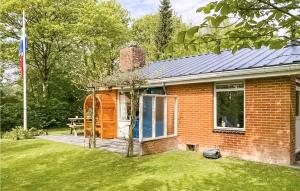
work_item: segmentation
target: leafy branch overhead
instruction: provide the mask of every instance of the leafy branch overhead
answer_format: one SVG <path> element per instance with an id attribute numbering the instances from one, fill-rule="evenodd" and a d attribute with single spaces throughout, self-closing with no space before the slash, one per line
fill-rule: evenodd
<path id="1" fill-rule="evenodd" d="M 201 45 L 205 44 L 210 47 L 211 51 L 218 53 L 223 49 L 230 49 L 234 52 L 242 48 L 249 47 L 259 48 L 262 46 L 267 46 L 272 49 L 278 49 L 283 47 L 289 43 L 295 44 L 299 44 L 298 38 L 300 38 L 300 0 L 248 0 L 244 1 L 236 0 L 222 0 L 218 1 L 212 2 L 203 7 L 198 8 L 197 12 L 206 14 L 204 21 L 200 25 L 192 27 L 190 29 L 180 32 L 177 37 L 177 42 L 172 44 L 167 47 L 168 51 L 172 51 L 173 47 L 177 45 L 183 46 L 187 49 L 197 50 Z"/>
<path id="2" fill-rule="evenodd" d="M 137 69 L 137 70 L 122 72 L 118 70 L 115 71 L 113 75 L 108 76 L 101 81 L 98 81 L 98 82 L 97 86 L 102 87 L 110 87 L 108 88 L 114 87 L 127 88 L 131 88 L 131 87 L 135 90 L 139 90 L 141 86 L 146 84 L 146 80 L 147 80 L 146 76 L 142 73 L 142 71 Z"/>

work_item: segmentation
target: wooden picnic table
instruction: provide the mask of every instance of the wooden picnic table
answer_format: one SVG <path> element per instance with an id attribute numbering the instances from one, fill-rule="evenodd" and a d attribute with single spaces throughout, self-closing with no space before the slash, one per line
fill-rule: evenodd
<path id="1" fill-rule="evenodd" d="M 78 133 L 77 132 L 78 129 L 81 129 L 82 130 L 84 126 L 83 119 L 84 121 L 84 118 L 80 118 L 77 117 L 73 118 L 69 118 L 67 119 L 71 122 L 67 124 L 70 128 L 70 133 L 71 135 L 74 130 L 74 134 L 76 137 Z"/>

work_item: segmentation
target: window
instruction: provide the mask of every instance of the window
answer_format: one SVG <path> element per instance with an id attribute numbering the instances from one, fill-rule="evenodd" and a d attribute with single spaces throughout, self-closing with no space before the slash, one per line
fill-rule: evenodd
<path id="1" fill-rule="evenodd" d="M 131 103 L 130 102 L 130 93 L 128 92 L 123 92 L 125 93 L 120 93 L 119 96 L 119 120 L 130 120 Z"/>
<path id="2" fill-rule="evenodd" d="M 161 95 L 165 95 L 165 92 L 163 88 L 161 87 L 157 87 L 153 88 L 148 88 L 144 90 L 145 94 L 154 94 Z"/>
<path id="3" fill-rule="evenodd" d="M 215 123 L 216 128 L 229 128 L 244 129 L 244 83 L 242 82 L 236 82 L 234 83 L 217 83 L 215 86 L 215 108 L 216 112 Z"/>
<path id="4" fill-rule="evenodd" d="M 139 125 L 139 130 L 141 131 L 140 135 L 142 135 L 139 140 L 150 140 L 160 138 L 164 138 L 169 136 L 173 136 L 177 135 L 177 96 L 172 95 L 166 96 L 168 95 L 146 94 L 140 97 L 142 105 L 141 108 L 141 116 Z"/>

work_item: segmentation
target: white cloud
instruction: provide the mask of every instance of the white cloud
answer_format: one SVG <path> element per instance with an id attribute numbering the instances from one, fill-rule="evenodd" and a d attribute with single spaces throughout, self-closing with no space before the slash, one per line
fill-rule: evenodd
<path id="1" fill-rule="evenodd" d="M 200 23 L 203 20 L 204 16 L 203 14 L 196 13 L 197 8 L 203 6 L 212 1 L 213 0 L 171 0 L 172 7 L 177 16 L 181 16 L 181 17 L 185 23 L 192 24 Z M 143 16 L 147 14 L 155 13 L 157 12 L 159 8 L 160 0 L 119 0 L 119 1 L 130 13 L 133 18 L 138 18 Z"/>

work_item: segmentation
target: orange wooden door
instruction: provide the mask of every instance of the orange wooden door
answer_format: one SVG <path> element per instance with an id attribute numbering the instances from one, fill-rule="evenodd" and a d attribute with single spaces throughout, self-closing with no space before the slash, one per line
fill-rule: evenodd
<path id="1" fill-rule="evenodd" d="M 102 106 L 102 138 L 108 139 L 112 138 L 116 138 L 117 126 L 117 111 L 116 96 L 115 92 L 106 92 L 101 94 Z"/>

